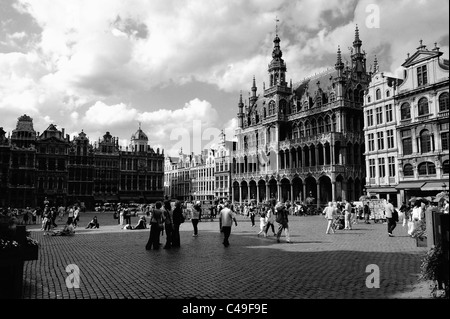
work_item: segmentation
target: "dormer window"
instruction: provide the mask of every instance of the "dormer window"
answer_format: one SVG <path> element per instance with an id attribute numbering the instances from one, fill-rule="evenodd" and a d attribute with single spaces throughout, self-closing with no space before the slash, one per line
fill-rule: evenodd
<path id="1" fill-rule="evenodd" d="M 418 86 L 426 85 L 428 83 L 427 80 L 427 66 L 425 65 L 422 66 L 417 68 L 417 72 Z"/>
<path id="2" fill-rule="evenodd" d="M 378 89 L 376 91 L 376 100 L 380 100 L 381 98 L 381 91 L 382 90 Z"/>

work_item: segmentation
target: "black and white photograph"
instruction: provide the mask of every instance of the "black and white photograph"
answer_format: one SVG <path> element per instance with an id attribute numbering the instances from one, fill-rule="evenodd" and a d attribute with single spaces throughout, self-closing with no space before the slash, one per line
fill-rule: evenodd
<path id="1" fill-rule="evenodd" d="M 332 302 L 344 316 L 345 301 L 398 300 L 449 300 L 449 1 L 442 0 L 0 0 L 0 300 L 148 301 L 169 317 L 271 318 L 298 311 L 303 302 Z"/>

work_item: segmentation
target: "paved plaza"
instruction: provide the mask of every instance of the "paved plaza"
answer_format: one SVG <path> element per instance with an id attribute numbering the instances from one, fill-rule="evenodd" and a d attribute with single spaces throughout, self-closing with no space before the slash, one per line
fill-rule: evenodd
<path id="1" fill-rule="evenodd" d="M 356 224 L 353 230 L 338 230 L 336 234 L 325 235 L 326 221 L 322 216 L 290 216 L 291 243 L 286 243 L 283 235 L 279 244 L 273 236 L 266 238 L 257 236 L 260 221 L 256 217 L 256 226 L 252 228 L 250 220 L 239 215 L 237 227 L 233 227 L 229 247 L 222 246 L 222 236 L 219 232 L 218 221 L 202 221 L 199 225 L 199 237 L 192 237 L 193 231 L 192 224 L 187 220 L 181 227 L 181 248 L 145 251 L 145 245 L 149 236 L 149 230 L 121 230 L 111 213 L 83 213 L 74 237 L 44 236 L 38 225 L 28 225 L 32 237 L 40 242 L 39 260 L 25 262 L 23 299 L 168 299 L 326 299 L 431 298 L 427 284 L 417 282 L 420 271 L 420 260 L 428 248 L 416 247 L 415 241 L 408 236 L 404 227 L 399 223 L 392 238 L 387 235 L 386 224 Z M 68 288 L 66 284 L 66 267 L 74 263 L 80 270 L 79 288 Z M 379 288 L 368 288 L 365 281 L 371 273 L 366 271 L 368 265 L 376 265 L 379 270 Z M 100 229 L 88 230 L 84 228 L 94 214 L 99 217 Z M 133 224 L 137 223 L 137 217 L 133 217 Z"/>

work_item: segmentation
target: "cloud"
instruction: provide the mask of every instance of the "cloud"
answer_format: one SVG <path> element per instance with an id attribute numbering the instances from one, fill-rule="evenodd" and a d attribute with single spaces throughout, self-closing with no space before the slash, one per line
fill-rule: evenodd
<path id="1" fill-rule="evenodd" d="M 111 127 L 115 125 L 129 123 L 135 119 L 138 113 L 136 109 L 129 107 L 123 103 L 118 104 L 114 105 L 108 105 L 100 101 L 98 101 L 87 110 L 83 119 L 83 123 L 93 125 L 106 126 Z"/>

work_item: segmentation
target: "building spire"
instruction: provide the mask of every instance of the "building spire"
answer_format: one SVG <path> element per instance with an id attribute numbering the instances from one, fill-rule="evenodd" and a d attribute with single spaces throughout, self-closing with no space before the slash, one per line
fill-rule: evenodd
<path id="1" fill-rule="evenodd" d="M 375 54 L 374 63 L 374 73 L 377 73 L 379 68 L 377 57 Z"/>
<path id="2" fill-rule="evenodd" d="M 338 46 L 337 57 L 337 61 L 335 65 L 335 68 L 338 69 L 343 69 L 344 67 L 344 65 L 342 61 L 342 57 L 341 53 L 340 46 Z"/>

